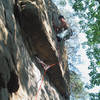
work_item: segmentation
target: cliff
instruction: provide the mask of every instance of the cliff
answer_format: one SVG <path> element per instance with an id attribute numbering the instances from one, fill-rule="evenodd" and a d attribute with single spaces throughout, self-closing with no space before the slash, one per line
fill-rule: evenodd
<path id="1" fill-rule="evenodd" d="M 52 24 L 52 20 L 56 21 L 54 22 L 58 24 L 59 24 L 57 19 L 59 15 L 59 12 L 57 8 L 52 2 L 51 0 L 19 0 L 21 1 L 13 0 L 1 0 L 0 3 L 0 100 L 36 100 L 36 96 L 37 96 L 37 100 L 69 100 L 70 91 L 69 86 L 69 72 L 67 64 L 67 60 L 66 51 L 64 46 L 64 42 L 58 43 L 56 39 L 56 35 L 53 28 Z M 55 64 L 46 71 L 46 75 L 44 76 L 44 80 L 43 84 L 41 83 L 42 79 L 42 75 L 43 76 L 45 71 L 38 59 L 39 59 L 45 63 L 46 65 L 50 65 Z M 41 84 L 42 84 L 40 91 L 39 92 L 39 88 Z"/>

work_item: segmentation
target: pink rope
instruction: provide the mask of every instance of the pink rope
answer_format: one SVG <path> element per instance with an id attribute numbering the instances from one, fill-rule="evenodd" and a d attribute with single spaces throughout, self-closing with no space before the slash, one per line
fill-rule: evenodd
<path id="1" fill-rule="evenodd" d="M 56 64 L 47 65 L 37 57 L 36 58 L 38 61 L 43 67 L 45 71 L 44 70 L 44 75 L 42 76 L 42 80 L 37 93 L 35 99 L 36 100 L 37 100 L 38 95 L 40 90 L 41 90 L 41 87 L 43 83 L 45 75 L 46 75 L 46 71 L 50 68 L 56 65 Z"/>

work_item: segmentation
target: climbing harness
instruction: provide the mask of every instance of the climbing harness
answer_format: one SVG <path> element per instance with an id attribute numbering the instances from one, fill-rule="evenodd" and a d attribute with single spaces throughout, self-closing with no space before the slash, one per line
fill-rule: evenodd
<path id="1" fill-rule="evenodd" d="M 48 65 L 46 64 L 41 60 L 37 57 L 36 56 L 37 61 L 41 64 L 45 71 L 44 70 L 44 75 L 42 76 L 42 80 L 37 93 L 35 99 L 36 100 L 37 100 L 38 94 L 41 89 L 42 83 L 43 85 L 44 78 L 48 69 L 58 64 L 59 63 Z"/>

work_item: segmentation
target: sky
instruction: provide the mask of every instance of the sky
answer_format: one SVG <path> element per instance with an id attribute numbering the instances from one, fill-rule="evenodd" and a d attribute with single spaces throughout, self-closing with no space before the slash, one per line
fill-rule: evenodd
<path id="1" fill-rule="evenodd" d="M 81 78 L 85 83 L 89 83 L 90 78 L 88 74 L 89 72 L 88 68 L 90 64 L 89 60 L 86 54 L 86 50 L 88 47 L 89 46 L 85 46 L 84 50 L 82 44 L 82 43 L 87 41 L 86 34 L 84 33 L 80 33 L 80 28 L 79 21 L 81 20 L 78 16 L 74 15 L 76 16 L 73 16 L 75 13 L 68 1 L 69 0 L 66 0 L 66 4 L 65 6 L 61 6 L 60 4 L 60 0 L 52 0 L 57 6 L 60 11 L 64 16 L 67 20 L 66 21 L 70 24 L 70 28 L 71 26 L 74 32 L 75 29 L 74 35 L 75 36 L 73 36 L 67 41 L 67 45 L 69 45 L 68 48 L 73 47 L 75 49 L 76 49 L 78 44 L 79 48 L 79 50 L 78 48 L 76 54 L 73 54 L 73 56 L 75 56 L 79 55 L 82 56 L 78 59 L 80 59 L 78 63 L 74 63 L 75 61 L 72 61 L 72 64 L 73 62 L 76 68 L 78 68 L 78 69 L 81 73 L 82 74 Z M 96 87 L 88 91 L 89 92 L 98 92 L 100 89 L 100 87 L 97 87 L 96 85 Z M 70 58 L 72 57 L 69 57 L 69 60 L 73 60 L 73 58 L 74 57 Z M 78 43 L 76 42 L 75 38 L 77 39 Z M 100 71 L 100 69 L 97 70 Z M 86 99 L 89 100 L 89 98 Z M 70 48 L 69 50 L 71 51 Z M 65 0 L 61 0 L 63 1 Z M 100 48 L 100 45 L 99 46 Z"/>
<path id="2" fill-rule="evenodd" d="M 88 69 L 89 64 L 89 60 L 84 49 L 82 47 L 81 43 L 85 42 L 86 40 L 87 42 L 86 35 L 83 33 L 79 33 L 80 31 L 79 32 L 80 26 L 78 23 L 80 20 L 78 17 L 79 16 L 75 16 L 71 19 L 66 21 L 69 21 L 71 27 L 72 25 L 73 29 L 77 32 L 74 34 L 78 34 L 78 36 L 76 37 L 73 36 L 71 39 L 69 39 L 67 43 L 70 42 L 70 46 L 72 46 L 76 48 L 77 48 L 77 45 L 80 45 L 80 47 L 77 52 L 77 55 L 81 55 L 81 62 L 77 64 L 76 63 L 76 68 L 78 68 L 82 74 L 83 76 L 86 80 L 89 79 L 88 72 L 89 72 Z M 73 12 L 74 14 L 74 11 L 70 5 L 69 4 L 67 0 L 66 3 L 65 7 L 60 5 L 59 6 L 59 1 L 61 0 L 52 0 L 58 7 L 61 12 L 63 12 L 63 15 L 66 16 L 67 19 L 70 18 L 70 15 L 71 17 Z M 77 40 L 76 40 L 72 38 L 77 38 Z M 75 42 L 78 40 L 78 43 Z"/>

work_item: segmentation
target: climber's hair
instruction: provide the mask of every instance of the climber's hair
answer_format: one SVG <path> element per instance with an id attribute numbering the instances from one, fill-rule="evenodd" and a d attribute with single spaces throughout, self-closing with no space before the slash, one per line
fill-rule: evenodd
<path id="1" fill-rule="evenodd" d="M 58 19 L 64 18 L 65 19 L 63 15 L 59 15 Z"/>

